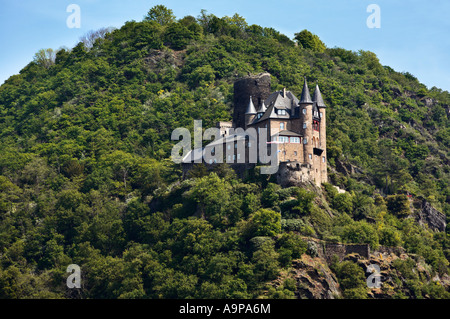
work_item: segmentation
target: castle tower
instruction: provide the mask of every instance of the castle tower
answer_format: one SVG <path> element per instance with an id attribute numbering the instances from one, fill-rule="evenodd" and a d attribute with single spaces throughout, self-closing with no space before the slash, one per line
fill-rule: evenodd
<path id="1" fill-rule="evenodd" d="M 313 165 L 313 143 L 312 139 L 313 135 L 312 129 L 312 113 L 313 101 L 312 101 L 307 83 L 306 78 L 305 79 L 301 97 L 299 102 L 300 112 L 299 125 L 301 125 L 300 129 L 303 134 L 303 150 L 304 158 L 303 162 L 308 164 Z"/>
<path id="2" fill-rule="evenodd" d="M 262 73 L 262 74 L 245 77 L 238 80 L 234 83 L 234 103 L 233 124 L 235 128 L 240 127 L 245 129 L 246 119 L 245 115 L 248 107 L 249 99 L 251 95 L 253 104 L 258 106 L 261 105 L 262 101 L 268 98 L 271 92 L 271 79 L 269 73 Z"/>
<path id="3" fill-rule="evenodd" d="M 317 144 L 314 148 L 315 179 L 317 184 L 328 182 L 327 163 L 327 149 L 326 122 L 325 111 L 326 107 L 324 102 L 318 85 L 316 85 L 316 90 L 315 88 L 313 98 L 314 108 L 313 119 L 316 124 L 318 129 L 317 136 Z"/>
<path id="4" fill-rule="evenodd" d="M 317 183 L 322 184 L 320 183 L 328 182 L 327 173 L 327 167 L 326 144 L 326 106 L 324 102 L 318 85 L 316 85 L 315 91 L 313 97 L 313 101 L 315 106 L 318 113 L 319 133 L 318 144 L 315 151 L 316 158 L 319 170 L 319 174 L 317 174 Z"/>

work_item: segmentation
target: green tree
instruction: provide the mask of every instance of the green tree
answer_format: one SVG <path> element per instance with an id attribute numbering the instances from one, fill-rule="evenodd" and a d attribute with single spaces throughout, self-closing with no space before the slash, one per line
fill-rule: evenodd
<path id="1" fill-rule="evenodd" d="M 42 66 L 47 69 L 49 68 L 55 64 L 56 54 L 54 50 L 50 48 L 46 49 L 42 49 L 37 52 L 34 56 L 34 62 L 41 66 Z"/>
<path id="2" fill-rule="evenodd" d="M 257 283 L 261 283 L 268 280 L 273 280 L 278 275 L 279 271 L 278 267 L 279 267 L 278 261 L 279 255 L 275 250 L 274 245 L 271 241 L 267 241 L 263 243 L 261 248 L 254 252 L 252 258 L 252 262 L 254 266 L 254 272 Z"/>
<path id="3" fill-rule="evenodd" d="M 175 22 L 175 17 L 172 10 L 163 5 L 157 5 L 153 7 L 152 7 L 144 18 L 145 21 L 154 21 L 164 26 L 169 24 Z"/>
<path id="4" fill-rule="evenodd" d="M 353 202 L 352 197 L 349 193 L 345 192 L 347 193 L 340 193 L 335 196 L 332 201 L 332 207 L 340 212 L 351 213 L 352 213 L 353 209 Z"/>
<path id="5" fill-rule="evenodd" d="M 363 269 L 355 263 L 351 261 L 345 261 L 339 264 L 335 264 L 331 266 L 332 270 L 335 272 L 341 288 L 343 290 L 343 294 L 345 298 L 354 299 L 367 299 L 367 291 L 366 277 Z"/>
<path id="6" fill-rule="evenodd" d="M 410 215 L 411 213 L 410 207 L 410 203 L 408 197 L 404 194 L 399 194 L 395 195 L 391 195 L 386 197 L 387 207 L 389 212 L 394 215 L 398 217 L 406 217 Z"/>
<path id="7" fill-rule="evenodd" d="M 269 209 L 261 208 L 250 216 L 250 230 L 253 235 L 252 237 L 257 236 L 274 236 L 278 234 L 281 230 L 281 214 Z"/>
<path id="8" fill-rule="evenodd" d="M 324 52 L 326 48 L 325 44 L 322 42 L 318 36 L 305 29 L 299 33 L 295 33 L 295 40 L 297 40 L 298 44 L 302 47 L 306 49 L 310 49 L 314 51 L 320 52 Z"/>
<path id="9" fill-rule="evenodd" d="M 306 190 L 302 188 L 299 188 L 296 192 L 297 201 L 297 205 L 293 207 L 293 210 L 299 213 L 299 215 L 307 215 L 311 213 L 313 206 L 313 201 L 315 197 L 315 194 Z"/>
<path id="10" fill-rule="evenodd" d="M 214 172 L 209 175 L 198 179 L 190 190 L 185 194 L 191 199 L 196 202 L 200 210 L 201 217 L 216 217 L 220 218 L 223 217 L 228 200 L 231 189 L 230 185 L 224 180 L 218 177 Z"/>

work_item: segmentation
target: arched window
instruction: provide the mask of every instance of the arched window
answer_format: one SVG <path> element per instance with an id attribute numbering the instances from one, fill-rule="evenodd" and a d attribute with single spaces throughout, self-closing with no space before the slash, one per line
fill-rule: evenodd
<path id="1" fill-rule="evenodd" d="M 285 128 L 285 124 L 286 123 L 282 122 L 280 124 L 280 130 L 284 130 Z"/>

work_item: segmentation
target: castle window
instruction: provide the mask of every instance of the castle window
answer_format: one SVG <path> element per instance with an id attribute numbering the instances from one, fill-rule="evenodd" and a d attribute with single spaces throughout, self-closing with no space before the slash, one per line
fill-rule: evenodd
<path id="1" fill-rule="evenodd" d="M 280 130 L 284 130 L 285 128 L 285 123 L 283 122 L 281 123 L 280 124 Z"/>
<path id="2" fill-rule="evenodd" d="M 237 154 L 237 159 L 240 160 L 240 154 Z"/>
<path id="3" fill-rule="evenodd" d="M 286 115 L 286 110 L 282 109 L 278 109 L 280 110 L 277 110 L 277 114 L 280 115 Z"/>
<path id="4" fill-rule="evenodd" d="M 307 123 L 303 123 L 303 129 L 306 129 L 307 127 Z"/>
<path id="5" fill-rule="evenodd" d="M 306 145 L 308 143 L 307 138 L 304 138 L 303 143 Z"/>
<path id="6" fill-rule="evenodd" d="M 289 138 L 286 136 L 279 136 L 278 141 L 284 143 L 289 143 Z"/>
<path id="7" fill-rule="evenodd" d="M 209 164 L 212 164 L 212 159 L 210 159 L 209 162 Z"/>
<path id="8" fill-rule="evenodd" d="M 293 143 L 300 143 L 300 138 L 298 137 L 290 137 L 290 142 Z"/>
<path id="9" fill-rule="evenodd" d="M 304 107 L 303 112 L 303 114 L 306 114 L 306 109 Z"/>
<path id="10" fill-rule="evenodd" d="M 319 131 L 319 123 L 316 121 L 314 121 L 313 124 L 313 128 L 315 131 Z"/>
<path id="11" fill-rule="evenodd" d="M 320 112 L 320 118 L 322 118 L 323 114 L 324 113 Z"/>
<path id="12" fill-rule="evenodd" d="M 294 156 L 297 156 L 297 151 L 294 151 Z"/>
<path id="13" fill-rule="evenodd" d="M 309 159 L 312 160 L 312 154 L 309 154 Z"/>
<path id="14" fill-rule="evenodd" d="M 324 164 L 326 160 L 325 156 L 322 156 L 322 160 Z"/>

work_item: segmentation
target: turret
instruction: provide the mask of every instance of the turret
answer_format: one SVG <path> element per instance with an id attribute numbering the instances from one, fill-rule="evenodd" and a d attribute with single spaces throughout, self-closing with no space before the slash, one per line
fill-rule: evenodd
<path id="1" fill-rule="evenodd" d="M 257 113 L 254 105 L 252 100 L 252 96 L 250 96 L 249 101 L 249 102 L 245 115 L 245 128 L 253 121 Z"/>
<path id="2" fill-rule="evenodd" d="M 321 151 L 320 158 L 320 183 L 328 182 L 327 173 L 327 163 L 326 140 L 326 106 L 323 99 L 318 85 L 316 85 L 315 91 L 313 95 L 313 101 L 319 114 L 319 145 L 318 145 Z"/>
<path id="3" fill-rule="evenodd" d="M 299 103 L 300 105 L 305 104 L 311 104 L 313 103 L 313 99 L 312 101 L 309 90 L 306 79 L 306 77 L 305 76 L 304 83 L 304 84 L 301 96 Z"/>
<path id="4" fill-rule="evenodd" d="M 305 77 L 302 93 L 299 103 L 300 111 L 300 121 L 301 129 L 303 133 L 304 158 L 304 162 L 312 165 L 313 147 L 312 134 L 313 136 L 312 127 L 312 111 L 313 101 L 312 101 L 306 79 Z"/>

